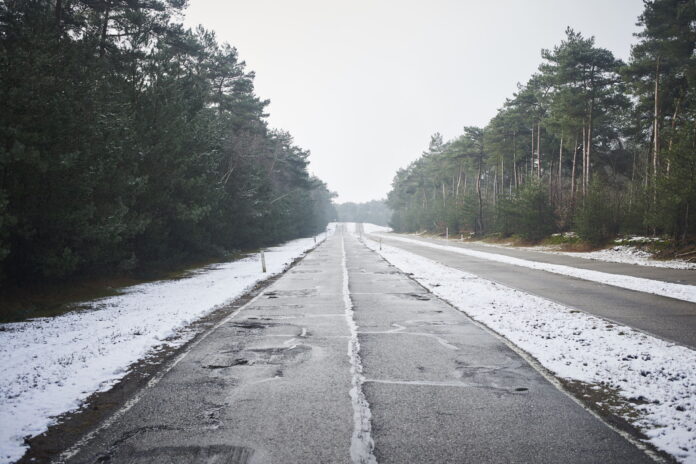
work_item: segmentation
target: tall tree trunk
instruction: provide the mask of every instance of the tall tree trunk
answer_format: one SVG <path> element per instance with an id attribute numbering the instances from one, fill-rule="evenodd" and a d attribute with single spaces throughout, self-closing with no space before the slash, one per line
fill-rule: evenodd
<path id="1" fill-rule="evenodd" d="M 105 8 L 103 21 L 100 39 L 99 56 L 101 59 L 105 55 L 106 47 L 106 41 L 108 29 L 108 25 L 110 18 L 111 1 L 107 0 L 105 3 Z"/>
<path id="2" fill-rule="evenodd" d="M 586 161 L 587 166 L 586 169 L 586 190 L 589 185 L 591 176 L 591 152 L 592 142 L 593 120 L 594 99 L 591 99 L 588 117 L 587 138 Z"/>
<path id="3" fill-rule="evenodd" d="M 581 181 L 582 187 L 582 191 L 583 197 L 586 193 L 586 141 L 587 143 L 586 128 L 585 121 L 583 121 L 582 134 L 583 141 L 582 146 L 582 176 Z"/>
<path id="4" fill-rule="evenodd" d="M 537 127 L 537 175 L 540 180 L 541 177 L 541 161 L 540 140 L 540 122 L 538 122 Z"/>
<path id="5" fill-rule="evenodd" d="M 658 173 L 660 141 L 659 136 L 659 87 L 660 77 L 659 79 L 661 57 L 659 55 L 656 60 L 655 80 L 654 89 L 654 99 L 653 142 L 653 155 L 652 159 L 653 171 L 653 187 L 656 188 L 656 182 Z"/>
<path id="6" fill-rule="evenodd" d="M 563 141 L 563 133 L 561 136 L 560 142 L 559 155 L 558 178 L 558 198 L 559 204 L 561 203 L 562 199 L 562 163 Z"/>
<path id="7" fill-rule="evenodd" d="M 513 132 L 513 172 L 514 176 L 515 188 L 517 191 L 518 187 L 517 167 L 516 160 L 516 132 L 517 131 Z"/>
<path id="8" fill-rule="evenodd" d="M 459 195 L 459 190 L 462 178 L 462 167 L 463 169 L 462 163 L 460 163 L 458 179 L 456 184 L 455 199 L 458 199 Z"/>
<path id="9" fill-rule="evenodd" d="M 576 131 L 575 141 L 573 147 L 572 169 L 571 176 L 571 207 L 574 207 L 575 198 L 576 182 L 576 166 L 577 154 L 578 142 L 577 140 L 578 136 Z"/>
<path id="10" fill-rule="evenodd" d="M 530 171 L 530 176 L 532 176 L 534 171 L 535 147 L 534 126 L 535 125 L 532 125 L 531 134 L 531 140 L 532 138 L 531 147 L 531 154 L 530 167 L 529 165 Z"/>
<path id="11" fill-rule="evenodd" d="M 483 206 L 481 186 L 482 162 L 482 155 L 479 156 L 477 183 L 478 205 L 479 206 L 478 211 L 477 223 L 478 229 L 477 233 L 483 233 L 484 224 L 483 219 Z"/>
<path id="12" fill-rule="evenodd" d="M 62 27 L 62 22 L 63 4 L 62 0 L 56 0 L 55 8 L 55 12 L 56 26 L 60 36 L 60 32 Z"/>

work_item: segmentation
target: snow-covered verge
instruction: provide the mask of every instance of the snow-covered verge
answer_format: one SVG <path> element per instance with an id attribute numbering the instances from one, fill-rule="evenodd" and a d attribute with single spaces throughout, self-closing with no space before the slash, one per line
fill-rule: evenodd
<path id="1" fill-rule="evenodd" d="M 474 319 L 494 330 L 538 360 L 540 364 L 560 378 L 592 384 L 595 389 L 609 389 L 617 392 L 624 405 L 638 414 L 627 413 L 627 408 L 614 405 L 607 406 L 642 431 L 653 445 L 685 463 L 696 463 L 696 351 L 658 339 L 635 330 L 493 282 L 443 265 L 398 248 L 382 245 L 382 250 L 374 241 L 364 240 L 366 244 L 402 271 L 407 273 L 431 291 Z"/>
<path id="2" fill-rule="evenodd" d="M 557 246 L 542 245 L 525 247 L 513 247 L 517 249 L 548 253 L 601 261 L 644 266 L 675 269 L 691 269 L 696 270 L 696 262 L 690 262 L 678 259 L 662 260 L 655 259 L 653 254 L 638 247 L 628 244 L 620 244 L 606 249 L 589 252 L 573 252 L 563 251 Z M 494 244 L 478 241 L 473 243 L 486 246 L 501 248 L 511 248 L 510 244 Z M 629 242 L 625 239 L 622 243 Z"/>
<path id="3" fill-rule="evenodd" d="M 610 248 L 591 252 L 578 252 L 544 251 L 547 252 L 586 259 L 596 260 L 619 263 L 655 267 L 677 269 L 692 269 L 696 270 L 696 262 L 689 262 L 677 259 L 663 261 L 654 259 L 652 253 L 630 245 L 617 245 Z"/>
<path id="4" fill-rule="evenodd" d="M 517 266 L 559 274 L 618 287 L 682 300 L 696 303 L 696 286 L 672 283 L 655 280 L 584 269 L 567 266 L 527 260 L 494 253 L 483 252 L 475 250 L 452 246 L 447 246 L 419 240 L 390 235 L 390 239 L 466 255 L 481 259 L 485 259 Z"/>
<path id="5" fill-rule="evenodd" d="M 372 233 L 391 232 L 392 230 L 391 228 L 370 223 L 362 223 L 363 225 L 363 229 L 365 233 Z"/>
<path id="6" fill-rule="evenodd" d="M 282 272 L 296 259 L 315 246 L 314 238 L 304 238 L 264 250 L 268 273 L 262 274 L 259 254 L 240 260 L 206 267 L 185 278 L 155 282 L 125 288 L 120 295 L 81 303 L 78 310 L 53 318 L 41 318 L 19 323 L 0 324 L 0 361 L 3 371 L 0 381 L 0 463 L 13 462 L 25 453 L 24 437 L 38 435 L 54 423 L 56 416 L 79 408 L 84 400 L 92 393 L 107 390 L 126 374 L 133 363 L 152 354 L 157 347 L 181 345 L 196 335 L 187 326 L 222 305 L 236 298 L 264 279 Z M 335 223 L 327 228 L 330 235 L 335 229 Z M 315 239 L 319 243 L 326 235 L 322 234 Z"/>

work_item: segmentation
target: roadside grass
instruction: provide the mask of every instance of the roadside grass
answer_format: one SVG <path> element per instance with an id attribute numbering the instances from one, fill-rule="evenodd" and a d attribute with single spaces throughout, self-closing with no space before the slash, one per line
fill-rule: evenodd
<path id="1" fill-rule="evenodd" d="M 479 242 L 514 247 L 545 247 L 553 251 L 576 252 L 590 252 L 621 247 L 631 247 L 651 254 L 653 259 L 666 261 L 675 259 L 690 262 L 696 262 L 696 238 L 678 243 L 667 237 L 655 237 L 627 235 L 617 237 L 601 245 L 592 244 L 582 239 L 574 232 L 555 233 L 540 240 L 534 241 L 526 240 L 518 235 L 507 235 L 500 233 L 492 233 L 481 236 L 475 236 L 472 232 L 465 231 L 449 234 L 450 241 Z M 424 231 L 413 234 L 425 238 L 431 238 L 444 239 L 446 234 Z"/>

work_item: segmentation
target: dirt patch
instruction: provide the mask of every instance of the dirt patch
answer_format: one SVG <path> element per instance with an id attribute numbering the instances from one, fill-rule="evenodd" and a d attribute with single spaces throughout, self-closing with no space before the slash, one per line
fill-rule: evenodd
<path id="1" fill-rule="evenodd" d="M 648 438 L 638 429 L 624 418 L 628 417 L 634 419 L 641 417 L 641 412 L 633 406 L 646 403 L 642 398 L 627 399 L 619 395 L 618 390 L 604 385 L 592 384 L 571 380 L 558 378 L 563 388 L 582 402 L 584 406 L 601 416 L 603 420 L 618 429 L 626 432 L 641 442 L 653 452 L 663 458 L 664 462 L 673 463 L 678 462 L 675 458 L 655 448 L 644 440 Z"/>

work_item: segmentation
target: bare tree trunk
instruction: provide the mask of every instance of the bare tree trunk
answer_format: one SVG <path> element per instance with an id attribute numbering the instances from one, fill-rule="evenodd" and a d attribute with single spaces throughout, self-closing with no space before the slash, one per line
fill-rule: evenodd
<path id="1" fill-rule="evenodd" d="M 576 181 L 576 169 L 577 149 L 578 145 L 577 140 L 577 133 L 576 131 L 575 141 L 573 147 L 572 171 L 571 174 L 571 206 L 574 206 L 575 199 Z"/>
<path id="2" fill-rule="evenodd" d="M 56 0 L 55 11 L 55 13 L 56 25 L 60 33 L 61 24 L 62 20 L 62 11 L 63 9 L 62 4 L 62 0 Z"/>
<path id="3" fill-rule="evenodd" d="M 483 221 L 483 206 L 481 186 L 482 162 L 482 154 L 479 157 L 478 169 L 477 184 L 477 190 L 479 207 L 478 216 L 477 220 L 478 232 L 483 233 L 484 224 Z"/>
<path id="4" fill-rule="evenodd" d="M 100 40 L 99 56 L 101 59 L 105 55 L 106 45 L 106 41 L 108 28 L 109 18 L 111 6 L 111 1 L 107 0 L 105 3 L 105 7 L 104 16 L 101 33 Z"/>
<path id="5" fill-rule="evenodd" d="M 501 173 L 500 177 L 501 181 L 500 188 L 500 193 L 504 195 L 505 189 L 505 179 L 504 162 L 504 158 L 501 157 Z"/>
<path id="6" fill-rule="evenodd" d="M 541 161 L 540 140 L 540 123 L 541 122 L 537 123 L 537 164 L 537 175 L 540 180 L 541 177 Z"/>
<path id="7" fill-rule="evenodd" d="M 561 136 L 560 142 L 559 155 L 558 178 L 558 196 L 559 206 L 562 200 L 562 163 L 563 141 L 563 133 Z"/>
<path id="8" fill-rule="evenodd" d="M 531 150 L 530 171 L 530 176 L 533 175 L 534 163 L 535 155 L 534 150 L 535 152 L 535 143 L 534 130 L 534 126 L 533 124 L 531 131 L 531 137 L 532 141 Z"/>
<path id="9" fill-rule="evenodd" d="M 461 162 L 460 164 L 458 178 L 456 185 L 456 188 L 455 199 L 458 199 L 459 195 L 459 190 L 462 178 L 462 171 L 463 167 Z"/>
<path id="10" fill-rule="evenodd" d="M 593 98 L 590 102 L 590 105 L 588 117 L 587 140 L 587 144 L 586 157 L 587 165 L 586 172 L 587 170 L 586 179 L 586 190 L 589 185 L 590 181 L 591 173 L 591 152 L 592 140 L 593 118 L 593 112 L 594 102 Z"/>
<path id="11" fill-rule="evenodd" d="M 587 139 L 586 134 L 586 128 L 585 123 L 583 120 L 582 135 L 583 140 L 582 147 L 582 159 L 583 163 L 582 172 L 582 177 L 581 181 L 582 185 L 582 191 L 583 197 L 586 193 L 586 143 Z"/>
<path id="12" fill-rule="evenodd" d="M 654 176 L 653 187 L 655 188 L 657 179 L 659 160 L 659 146 L 660 148 L 659 139 L 659 81 L 660 63 L 661 59 L 658 55 L 656 62 L 654 94 L 654 118 L 653 125 L 654 123 L 653 132 L 653 157 L 652 161 L 653 167 L 653 178 Z"/>
<path id="13" fill-rule="evenodd" d="M 683 243 L 686 239 L 688 230 L 688 224 L 689 208 L 689 204 L 687 201 L 684 222 L 684 229 L 682 235 L 682 241 Z"/>
<path id="14" fill-rule="evenodd" d="M 515 188 L 517 191 L 518 187 L 517 167 L 516 162 L 516 132 L 513 132 L 513 170 L 515 182 Z"/>

